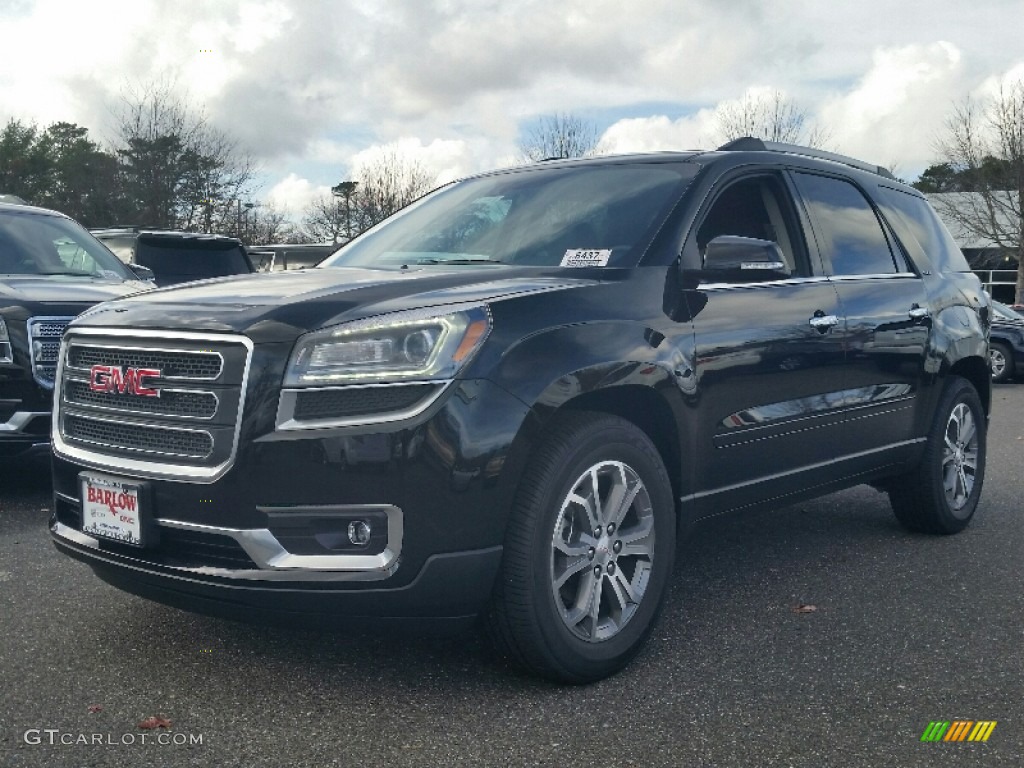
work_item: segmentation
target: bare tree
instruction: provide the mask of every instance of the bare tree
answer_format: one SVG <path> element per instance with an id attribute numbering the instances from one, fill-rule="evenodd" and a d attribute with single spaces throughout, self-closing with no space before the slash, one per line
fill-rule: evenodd
<path id="1" fill-rule="evenodd" d="M 403 208 L 423 195 L 434 186 L 434 180 L 417 159 L 401 154 L 392 147 L 379 154 L 375 160 L 362 166 L 356 173 L 357 187 L 351 197 L 350 203 L 358 212 L 359 232 L 367 229 Z"/>
<path id="2" fill-rule="evenodd" d="M 557 113 L 542 117 L 529 129 L 519 145 L 520 152 L 525 162 L 537 162 L 547 159 L 588 157 L 597 153 L 600 139 L 596 125 L 576 115 L 565 113 Z"/>
<path id="3" fill-rule="evenodd" d="M 955 107 L 946 122 L 945 133 L 935 147 L 943 165 L 947 165 L 959 180 L 962 194 L 946 195 L 936 200 L 936 206 L 942 214 L 973 235 L 990 241 L 1003 250 L 1013 254 L 1017 259 L 1016 303 L 1024 303 L 1024 80 L 1002 84 L 994 96 L 979 105 L 969 99 Z"/>
<path id="4" fill-rule="evenodd" d="M 122 202 L 128 216 L 143 224 L 189 230 L 237 230 L 237 202 L 248 195 L 255 168 L 251 158 L 239 149 L 231 137 L 209 125 L 204 115 L 191 109 L 174 92 L 172 83 L 160 82 L 141 86 L 124 88 L 121 111 L 117 116 L 115 150 L 119 162 Z"/>
<path id="5" fill-rule="evenodd" d="M 768 141 L 797 144 L 823 149 L 829 137 L 826 131 L 809 119 L 808 112 L 780 91 L 776 90 L 769 93 L 748 92 L 741 100 L 724 104 L 716 111 L 716 143 L 720 144 L 746 136 L 758 138 Z"/>
<path id="6" fill-rule="evenodd" d="M 245 225 L 247 239 L 246 242 L 253 245 L 262 245 L 285 242 L 295 242 L 294 238 L 297 234 L 286 213 L 280 210 L 270 203 L 262 203 L 256 205 L 251 211 Z"/>
<path id="7" fill-rule="evenodd" d="M 342 243 L 347 241 L 347 230 L 351 230 L 346 219 L 346 211 L 342 202 L 336 197 L 332 195 L 323 195 L 310 202 L 304 210 L 302 216 L 302 230 L 307 238 L 313 242 L 323 242 Z"/>
<path id="8" fill-rule="evenodd" d="M 313 200 L 303 211 L 302 224 L 304 232 L 313 241 L 343 243 L 403 208 L 423 195 L 433 187 L 433 178 L 416 159 L 400 153 L 395 148 L 387 148 L 369 162 L 362 165 L 355 173 L 355 180 L 344 181 L 333 187 L 330 195 L 323 195 Z"/>

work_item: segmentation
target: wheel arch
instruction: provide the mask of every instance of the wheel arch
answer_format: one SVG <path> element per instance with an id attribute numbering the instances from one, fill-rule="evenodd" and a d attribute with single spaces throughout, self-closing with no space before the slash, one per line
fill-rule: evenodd
<path id="1" fill-rule="evenodd" d="M 563 403 L 561 407 L 551 412 L 549 418 L 568 411 L 588 411 L 613 415 L 628 421 L 645 433 L 652 442 L 661 457 L 672 486 L 673 498 L 678 509 L 683 486 L 681 441 L 674 413 L 665 398 L 655 389 L 638 385 L 613 386 L 582 393 Z"/>
<path id="2" fill-rule="evenodd" d="M 991 371 L 988 361 L 976 356 L 972 356 L 957 361 L 950 366 L 948 373 L 952 375 L 959 376 L 969 381 L 978 393 L 986 416 L 990 415 L 991 409 Z"/>

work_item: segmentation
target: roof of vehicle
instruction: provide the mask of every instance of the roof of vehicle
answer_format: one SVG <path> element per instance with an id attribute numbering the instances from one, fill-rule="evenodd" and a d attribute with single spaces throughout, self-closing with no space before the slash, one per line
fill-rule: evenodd
<path id="1" fill-rule="evenodd" d="M 241 245 L 241 241 L 237 238 L 225 235 L 213 233 L 202 233 L 172 230 L 168 230 L 130 226 L 121 227 L 94 228 L 89 230 L 95 237 L 135 236 L 148 238 L 188 239 L 208 241 L 216 241 Z"/>
<path id="2" fill-rule="evenodd" d="M 65 218 L 70 218 L 58 211 L 25 204 L 11 203 L 6 203 L 0 202 L 0 212 L 6 212 L 25 215 L 42 215 L 55 216 Z"/>
<path id="3" fill-rule="evenodd" d="M 603 155 L 584 158 L 553 158 L 528 165 L 504 169 L 492 173 L 498 173 L 518 170 L 522 168 L 542 168 L 587 165 L 623 164 L 637 162 L 686 162 L 695 160 L 707 162 L 728 157 L 738 158 L 739 154 L 770 153 L 774 155 L 786 155 L 832 163 L 876 175 L 891 182 L 900 183 L 887 168 L 833 152 L 816 148 L 778 142 L 770 142 L 751 137 L 741 137 L 712 150 L 664 151 L 615 155 Z"/>

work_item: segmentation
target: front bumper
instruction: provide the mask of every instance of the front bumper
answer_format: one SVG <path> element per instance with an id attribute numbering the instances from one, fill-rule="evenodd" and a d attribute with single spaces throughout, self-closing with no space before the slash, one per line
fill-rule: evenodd
<path id="1" fill-rule="evenodd" d="M 7 458 L 20 457 L 38 454 L 43 455 L 48 454 L 50 447 L 50 431 L 51 415 L 49 411 L 42 412 L 30 411 L 15 411 L 0 421 L 0 457 Z"/>
<path id="2" fill-rule="evenodd" d="M 305 615 L 319 623 L 359 623 L 363 619 L 467 619 L 480 613 L 488 603 L 500 564 L 506 519 L 527 451 L 519 437 L 530 410 L 502 389 L 485 381 L 457 382 L 435 406 L 405 423 L 270 433 L 240 440 L 236 463 L 213 483 L 121 475 L 142 485 L 154 535 L 145 549 L 99 539 L 81 532 L 81 473 L 119 475 L 108 466 L 99 471 L 56 453 L 54 460 L 54 511 L 50 532 L 58 550 L 90 565 L 102 579 L 126 591 L 187 609 L 245 620 L 292 622 Z M 374 535 L 365 549 L 354 548 L 343 536 L 350 521 L 373 516 Z"/>

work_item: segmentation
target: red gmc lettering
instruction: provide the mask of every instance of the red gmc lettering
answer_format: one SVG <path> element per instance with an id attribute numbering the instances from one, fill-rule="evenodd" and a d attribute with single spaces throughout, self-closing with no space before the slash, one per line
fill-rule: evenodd
<path id="1" fill-rule="evenodd" d="M 160 397 L 159 390 L 149 385 L 150 380 L 158 378 L 162 372 L 158 369 L 138 368 L 123 368 L 119 366 L 93 365 L 90 371 L 90 390 L 95 392 L 129 394 L 151 397 Z"/>

